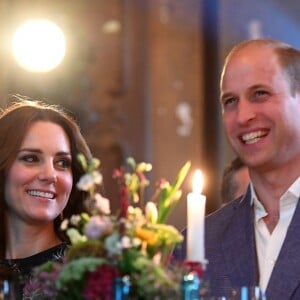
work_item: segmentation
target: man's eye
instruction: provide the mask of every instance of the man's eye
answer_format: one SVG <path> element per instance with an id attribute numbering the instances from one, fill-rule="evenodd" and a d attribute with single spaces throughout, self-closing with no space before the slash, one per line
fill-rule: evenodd
<path id="1" fill-rule="evenodd" d="M 230 98 L 224 99 L 223 104 L 224 107 L 233 105 L 233 104 L 237 102 L 237 98 L 231 97 L 233 98 Z"/>
<path id="2" fill-rule="evenodd" d="M 267 94 L 267 92 L 262 90 L 259 90 L 255 92 L 255 95 L 258 96 L 262 96 Z"/>
<path id="3" fill-rule="evenodd" d="M 264 101 L 268 99 L 269 93 L 267 91 L 263 90 L 257 90 L 257 92 L 256 90 L 251 98 L 252 101 L 260 101 L 258 102 Z"/>

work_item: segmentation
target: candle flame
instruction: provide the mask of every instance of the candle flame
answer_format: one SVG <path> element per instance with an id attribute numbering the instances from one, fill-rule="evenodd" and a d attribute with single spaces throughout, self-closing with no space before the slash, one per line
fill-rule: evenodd
<path id="1" fill-rule="evenodd" d="M 195 172 L 193 180 L 193 192 L 197 194 L 201 194 L 203 189 L 204 181 L 204 177 L 202 172 L 198 169 Z"/>

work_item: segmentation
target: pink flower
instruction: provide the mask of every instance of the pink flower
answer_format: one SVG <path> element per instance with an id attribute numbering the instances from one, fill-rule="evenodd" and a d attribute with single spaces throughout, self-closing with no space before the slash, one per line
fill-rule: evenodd
<path id="1" fill-rule="evenodd" d="M 96 193 L 94 197 L 95 203 L 95 207 L 99 212 L 107 215 L 111 213 L 110 208 L 110 203 L 108 199 L 103 197 L 103 196 L 98 193 Z"/>
<path id="2" fill-rule="evenodd" d="M 85 228 L 85 233 L 87 237 L 88 238 L 92 239 L 96 239 L 100 238 L 103 234 L 107 234 L 107 233 L 111 232 L 113 226 L 109 218 L 107 217 L 103 217 L 96 215 L 98 216 L 92 216 L 87 224 Z"/>

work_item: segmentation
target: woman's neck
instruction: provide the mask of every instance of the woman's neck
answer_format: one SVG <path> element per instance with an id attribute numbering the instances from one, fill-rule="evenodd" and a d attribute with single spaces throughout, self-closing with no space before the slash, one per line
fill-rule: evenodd
<path id="1" fill-rule="evenodd" d="M 28 226 L 20 228 L 16 228 L 9 227 L 8 232 L 8 237 L 6 245 L 6 250 L 5 257 L 8 259 L 12 259 L 23 258 L 28 257 L 48 249 L 57 245 L 62 242 L 55 232 L 53 227 L 53 223 L 45 226 Z"/>

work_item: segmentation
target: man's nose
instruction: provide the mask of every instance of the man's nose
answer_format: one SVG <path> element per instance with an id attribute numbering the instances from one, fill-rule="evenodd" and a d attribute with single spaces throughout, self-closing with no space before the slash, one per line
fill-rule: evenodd
<path id="1" fill-rule="evenodd" d="M 238 118 L 238 122 L 243 125 L 243 124 L 247 124 L 250 121 L 254 119 L 256 115 L 253 105 L 246 99 L 243 98 L 239 100 L 239 102 L 237 112 Z"/>

